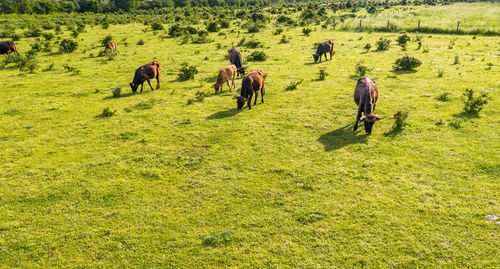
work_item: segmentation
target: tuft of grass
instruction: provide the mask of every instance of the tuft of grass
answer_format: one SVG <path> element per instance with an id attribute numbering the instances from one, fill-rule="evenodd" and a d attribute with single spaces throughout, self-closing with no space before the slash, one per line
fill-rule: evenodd
<path id="1" fill-rule="evenodd" d="M 319 69 L 318 73 L 318 77 L 317 80 L 321 81 L 327 79 L 325 78 L 329 75 L 328 74 L 324 68 L 320 68 L 322 69 Z"/>
<path id="2" fill-rule="evenodd" d="M 488 94 L 484 92 L 479 94 L 478 96 L 475 96 L 475 93 L 473 89 L 466 89 L 463 95 L 463 100 L 464 104 L 463 111 L 464 113 L 469 115 L 478 116 L 480 111 L 484 108 L 482 107 L 487 104 L 487 98 Z"/>
<path id="3" fill-rule="evenodd" d="M 383 51 L 388 50 L 390 46 L 391 40 L 384 38 L 381 37 L 376 43 L 377 51 Z"/>
<path id="4" fill-rule="evenodd" d="M 363 61 L 360 61 L 356 64 L 355 69 L 355 76 L 359 78 L 360 77 L 364 77 L 367 73 L 373 69 L 368 67 L 369 66 L 363 65 Z"/>
<path id="5" fill-rule="evenodd" d="M 454 65 L 459 64 L 460 64 L 460 62 L 459 55 L 455 55 L 454 58 L 454 64 L 453 62 Z"/>
<path id="6" fill-rule="evenodd" d="M 444 70 L 440 69 L 438 71 L 438 78 L 440 78 L 444 76 Z"/>
<path id="7" fill-rule="evenodd" d="M 117 86 L 113 88 L 112 91 L 112 96 L 116 98 L 120 97 L 122 89 L 121 87 Z"/>
<path id="8" fill-rule="evenodd" d="M 450 101 L 450 98 L 448 97 L 452 94 L 449 92 L 445 92 L 441 94 L 437 97 L 436 96 L 436 100 L 438 100 L 444 102 Z"/>
<path id="9" fill-rule="evenodd" d="M 229 243 L 231 239 L 231 236 L 235 233 L 231 230 L 227 230 L 229 231 L 220 232 L 216 232 L 206 236 L 203 238 L 202 243 L 203 246 L 212 247 L 216 247 L 225 244 Z"/>
<path id="10" fill-rule="evenodd" d="M 296 82 L 294 81 L 290 82 L 290 84 L 289 85 L 285 87 L 285 91 L 290 91 L 295 90 L 298 86 L 299 85 L 304 81 L 302 80 Z"/>
<path id="11" fill-rule="evenodd" d="M 101 114 L 97 116 L 104 117 L 111 117 L 118 111 L 116 110 L 112 111 L 109 107 L 105 107 L 107 108 L 104 108 Z"/>

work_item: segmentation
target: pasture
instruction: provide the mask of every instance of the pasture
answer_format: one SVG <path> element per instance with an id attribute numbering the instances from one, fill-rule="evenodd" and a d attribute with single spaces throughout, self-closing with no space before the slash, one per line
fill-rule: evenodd
<path id="1" fill-rule="evenodd" d="M 210 43 L 196 44 L 167 36 L 168 28 L 154 33 L 147 24 L 111 24 L 108 29 L 89 24 L 76 39 L 64 27 L 60 37 L 78 41 L 78 48 L 74 53 L 39 52 L 36 57 L 39 67 L 34 73 L 21 72 L 10 64 L 0 70 L 0 265 L 7 267 L 148 267 L 203 268 L 231 267 L 248 268 L 455 267 L 499 268 L 498 225 L 484 218 L 489 214 L 499 215 L 500 124 L 499 67 L 500 40 L 498 36 L 421 34 L 421 47 L 412 32 L 405 51 L 395 42 L 402 33 L 332 31 L 313 24 L 309 36 L 302 34 L 303 27 L 283 27 L 283 32 L 275 36 L 274 18 L 261 32 L 250 33 L 233 23 L 231 27 L 209 35 Z M 262 69 L 266 75 L 265 103 L 237 112 L 234 96 L 239 94 L 241 76 L 236 79 L 236 90 L 214 94 L 213 86 L 219 70 L 228 64 L 228 50 L 233 46 L 239 48 L 248 71 Z M 366 74 L 375 80 L 380 90 L 376 113 L 385 118 L 376 122 L 371 135 L 365 136 L 361 125 L 357 133 L 351 132 L 357 109 L 352 97 L 356 83 L 355 66 L 360 63 L 370 69 Z M 155 59 L 161 63 L 161 88 L 152 92 L 146 82 L 143 93 L 132 94 L 129 86 L 136 68 Z M 477 117 L 464 114 L 462 96 L 466 89 L 489 93 L 487 103 Z M 333 61 L 312 62 L 317 43 L 330 39 L 335 42 Z M 393 71 L 393 62 L 407 54 L 423 62 L 415 71 Z M 118 42 L 118 53 L 115 57 L 99 56 L 101 40 L 109 34 Z M 391 131 L 396 111 L 408 112 L 407 127 L 399 132 Z M 176 78 L 184 62 L 198 69 L 192 80 L 181 81 Z M 29 50 L 35 38 L 23 38 L 15 43 L 21 55 Z M 376 51 L 375 44 L 381 38 L 392 40 L 388 51 Z M 253 51 L 263 51 L 267 56 L 266 61 L 247 61 Z M 263 47 L 253 48 L 237 45 L 242 39 L 259 41 Z M 106 107 L 115 114 L 109 117 L 100 115 Z M 113 97 L 112 89 L 120 86 L 120 97 Z M 324 80 L 317 79 L 321 69 L 328 74 Z M 295 89 L 286 89 L 291 83 L 301 81 Z M 368 42 L 373 46 L 368 52 L 364 47 Z M 285 35 L 289 43 L 280 43 Z"/>

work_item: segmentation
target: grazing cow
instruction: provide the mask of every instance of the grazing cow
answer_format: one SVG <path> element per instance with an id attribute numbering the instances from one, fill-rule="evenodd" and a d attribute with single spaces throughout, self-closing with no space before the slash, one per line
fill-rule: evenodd
<path id="1" fill-rule="evenodd" d="M 9 54 L 13 52 L 17 53 L 19 55 L 18 51 L 16 50 L 15 43 L 11 41 L 0 41 L 0 54 Z"/>
<path id="2" fill-rule="evenodd" d="M 264 96 L 265 92 L 264 87 L 264 74 L 262 70 L 256 70 L 251 72 L 246 76 L 242 79 L 242 85 L 240 95 L 236 97 L 237 101 L 237 110 L 241 110 L 247 100 L 248 102 L 248 109 L 251 109 L 251 101 L 254 91 L 255 95 L 254 105 L 256 105 L 258 94 L 259 89 L 261 92 L 262 104 L 264 101 Z"/>
<path id="3" fill-rule="evenodd" d="M 107 48 L 105 49 L 112 50 L 116 50 L 117 48 L 117 42 L 114 40 L 110 40 L 112 41 L 107 42 L 105 47 Z"/>
<path id="4" fill-rule="evenodd" d="M 160 89 L 160 63 L 156 61 L 153 61 L 140 67 L 136 70 L 134 78 L 132 83 L 130 83 L 131 88 L 134 93 L 136 92 L 139 85 L 142 87 L 140 91 L 141 93 L 143 89 L 143 85 L 144 81 L 147 81 L 153 92 L 153 87 L 151 86 L 150 79 L 156 78 L 157 82 L 157 86 L 156 89 Z"/>
<path id="5" fill-rule="evenodd" d="M 313 55 L 315 62 L 317 62 L 319 58 L 319 62 L 321 62 L 321 57 L 324 53 L 325 57 L 325 62 L 327 59 L 327 53 L 331 54 L 330 55 L 330 60 L 332 60 L 333 52 L 333 47 L 334 43 L 332 40 L 328 40 L 324 42 L 323 42 L 318 45 L 317 52 L 314 54 Z"/>
<path id="6" fill-rule="evenodd" d="M 243 67 L 242 64 L 242 58 L 241 54 L 237 49 L 233 48 L 229 51 L 229 59 L 232 65 L 233 63 L 237 68 L 237 72 L 242 75 L 244 76 L 245 75 L 246 67 Z"/>
<path id="7" fill-rule="evenodd" d="M 371 134 L 373 126 L 376 120 L 383 119 L 380 116 L 373 114 L 375 110 L 377 99 L 378 101 L 379 91 L 374 80 L 366 76 L 358 80 L 355 90 L 354 95 L 354 101 L 358 106 L 358 110 L 354 127 L 352 131 L 356 131 L 358 126 L 358 121 L 363 121 L 366 134 Z M 365 114 L 361 117 L 362 112 Z"/>
<path id="8" fill-rule="evenodd" d="M 235 80 L 237 69 L 235 65 L 229 65 L 220 70 L 217 80 L 216 84 L 213 85 L 214 88 L 216 93 L 220 90 L 222 91 L 223 85 L 226 82 L 231 92 L 234 87 L 235 89 Z M 232 80 L 232 86 L 230 86 L 229 81 Z"/>

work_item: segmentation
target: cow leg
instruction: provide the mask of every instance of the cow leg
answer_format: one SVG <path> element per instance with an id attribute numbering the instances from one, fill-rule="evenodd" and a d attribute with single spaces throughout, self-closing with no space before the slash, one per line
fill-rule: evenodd
<path id="1" fill-rule="evenodd" d="M 154 90 L 151 84 L 149 78 L 147 81 L 151 89 L 151 91 L 155 91 Z"/>
<path id="2" fill-rule="evenodd" d="M 264 93 L 265 95 L 264 85 L 262 85 L 261 92 L 261 103 L 264 103 Z"/>
<path id="3" fill-rule="evenodd" d="M 327 52 L 324 53 L 325 57 L 325 61 L 327 61 Z"/>
<path id="4" fill-rule="evenodd" d="M 156 76 L 157 84 L 156 90 L 157 89 L 161 88 L 160 87 L 160 73 L 158 72 Z"/>
<path id="5" fill-rule="evenodd" d="M 227 80 L 227 85 L 230 91 L 233 91 L 231 89 L 230 82 L 231 81 Z"/>
<path id="6" fill-rule="evenodd" d="M 251 107 L 251 102 L 253 95 L 253 91 L 250 91 L 250 95 L 248 99 L 248 108 L 250 111 Z"/>
<path id="7" fill-rule="evenodd" d="M 258 96 L 258 91 L 255 91 L 254 105 L 256 105 Z"/>
<path id="8" fill-rule="evenodd" d="M 332 61 L 333 51 L 333 47 L 330 51 L 330 58 Z"/>
<path id="9" fill-rule="evenodd" d="M 144 91 L 143 90 L 143 84 L 144 82 L 141 83 L 141 88 L 140 92 Z"/>
<path id="10" fill-rule="evenodd" d="M 235 86 L 235 80 L 236 74 L 233 74 L 232 79 L 232 88 L 230 88 L 230 90 L 231 92 L 233 88 L 234 90 Z"/>
<path id="11" fill-rule="evenodd" d="M 360 120 L 362 111 L 362 107 L 361 104 L 358 108 L 358 110 L 355 123 L 353 129 L 353 130 L 355 133 L 358 127 L 358 121 Z"/>

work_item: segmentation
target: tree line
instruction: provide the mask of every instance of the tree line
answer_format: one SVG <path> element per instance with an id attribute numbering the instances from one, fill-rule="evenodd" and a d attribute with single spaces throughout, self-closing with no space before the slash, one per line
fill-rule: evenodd
<path id="1" fill-rule="evenodd" d="M 64 12 L 68 13 L 75 12 L 92 12 L 96 13 L 109 12 L 130 11 L 138 9 L 147 10 L 169 9 L 176 7 L 200 7 L 231 6 L 235 7 L 258 6 L 268 6 L 272 4 L 288 4 L 306 2 L 314 2 L 311 0 L 15 0 L 0 0 L 0 13 L 5 14 L 13 13 L 26 14 L 47 14 L 55 12 Z M 372 5 L 374 6 L 413 5 L 428 4 L 428 5 L 457 2 L 476 2 L 482 0 L 341 0 L 337 1 L 332 1 L 331 4 L 334 9 L 348 9 L 360 6 Z M 326 3 L 331 1 L 314 1 L 319 2 Z"/>

